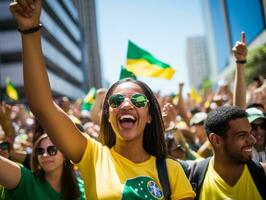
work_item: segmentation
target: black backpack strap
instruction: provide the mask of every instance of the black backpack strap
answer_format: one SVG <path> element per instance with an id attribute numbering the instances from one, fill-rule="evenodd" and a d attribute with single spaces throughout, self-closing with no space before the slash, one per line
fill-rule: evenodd
<path id="1" fill-rule="evenodd" d="M 169 181 L 168 176 L 166 165 L 166 159 L 162 158 L 156 158 L 156 165 L 160 182 L 161 185 L 163 190 L 164 198 L 166 200 L 170 200 L 171 193 Z"/>
<path id="2" fill-rule="evenodd" d="M 262 198 L 262 199 L 266 199 L 266 176 L 263 168 L 261 164 L 258 162 L 251 160 L 247 163 L 247 164 L 249 171 L 256 186 Z"/>
<path id="3" fill-rule="evenodd" d="M 190 172 L 189 179 L 193 189 L 196 194 L 195 200 L 199 199 L 199 197 L 202 185 L 206 174 L 209 162 L 211 157 L 210 157 L 198 162 L 196 162 L 194 163 L 190 170 Z"/>

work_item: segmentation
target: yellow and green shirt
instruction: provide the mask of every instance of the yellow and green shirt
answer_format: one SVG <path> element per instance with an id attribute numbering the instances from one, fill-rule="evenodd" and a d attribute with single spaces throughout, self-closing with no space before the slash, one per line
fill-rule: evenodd
<path id="1" fill-rule="evenodd" d="M 213 200 L 242 200 L 246 199 L 251 200 L 262 200 L 262 198 L 259 193 L 252 178 L 248 169 L 247 165 L 245 165 L 244 170 L 242 174 L 236 184 L 232 187 L 225 182 L 214 169 L 213 166 L 212 158 L 209 163 L 208 169 L 206 173 L 205 177 L 200 194 L 200 200 L 212 199 Z"/>
<path id="2" fill-rule="evenodd" d="M 127 159 L 108 147 L 104 146 L 98 142 L 89 138 L 85 152 L 81 161 L 77 164 L 81 173 L 85 185 L 86 199 L 115 200 L 128 200 L 149 199 L 153 200 L 160 199 L 164 199 L 162 189 L 158 177 L 156 165 L 156 158 L 152 155 L 148 161 L 140 163 L 135 163 Z M 170 159 L 167 159 L 167 169 L 169 178 L 171 193 L 171 199 L 179 199 L 191 197 L 195 197 L 195 194 L 179 163 Z"/>

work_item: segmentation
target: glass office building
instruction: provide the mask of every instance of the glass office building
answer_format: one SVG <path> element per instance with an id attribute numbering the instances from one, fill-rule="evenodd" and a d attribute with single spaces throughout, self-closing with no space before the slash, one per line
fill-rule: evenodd
<path id="1" fill-rule="evenodd" d="M 43 2 L 43 7 L 41 17 L 41 23 L 43 24 L 42 33 L 42 47 L 51 87 L 55 96 L 67 96 L 71 98 L 77 98 L 84 97 L 86 91 L 85 89 L 88 84 L 88 79 L 84 72 L 86 71 L 86 67 L 83 62 L 84 58 L 83 48 L 81 48 L 83 41 L 82 34 L 80 28 L 78 14 L 77 10 L 71 0 L 47 0 Z M 5 81 L 6 77 L 10 77 L 12 81 L 18 88 L 21 94 L 23 94 L 23 81 L 21 57 L 21 42 L 20 35 L 16 29 L 17 27 L 12 17 L 8 7 L 10 0 L 0 0 L 0 59 L 0 80 L 2 91 L 3 93 L 5 86 Z"/>
<path id="2" fill-rule="evenodd" d="M 247 44 L 251 47 L 260 43 L 265 43 L 266 39 L 264 35 L 265 27 L 265 10 L 266 0 L 203 0 L 203 10 L 205 21 L 206 30 L 206 34 L 208 39 L 208 45 L 211 63 L 213 77 L 215 81 L 224 77 L 222 76 L 227 76 L 233 69 L 232 64 L 233 66 L 231 50 L 234 45 L 236 41 L 241 41 L 241 32 L 245 30 L 246 34 Z"/>
<path id="3" fill-rule="evenodd" d="M 102 78 L 100 56 L 99 50 L 98 39 L 96 13 L 96 4 L 95 0 L 88 0 L 84 1 L 78 0 L 72 0 L 75 5 L 78 11 L 79 19 L 82 29 L 84 36 L 84 40 L 83 47 L 85 51 L 84 52 L 84 62 L 87 67 L 87 69 L 88 83 L 90 87 L 93 86 L 97 88 L 103 87 L 102 82 Z"/>
<path id="4" fill-rule="evenodd" d="M 263 2 L 260 0 L 227 0 L 225 4 L 230 34 L 230 41 L 231 47 L 233 47 L 235 42 L 236 41 L 240 40 L 240 35 L 241 31 L 245 31 L 247 36 L 247 44 L 250 44 L 265 28 L 265 22 L 263 8 Z"/>
<path id="5" fill-rule="evenodd" d="M 207 77 L 208 79 L 209 71 L 209 64 L 207 47 L 206 42 L 206 37 L 202 36 L 195 36 L 193 37 L 188 37 L 186 43 L 186 54 L 188 69 L 188 74 L 190 85 L 192 85 L 195 89 L 199 90 L 202 84 Z"/>

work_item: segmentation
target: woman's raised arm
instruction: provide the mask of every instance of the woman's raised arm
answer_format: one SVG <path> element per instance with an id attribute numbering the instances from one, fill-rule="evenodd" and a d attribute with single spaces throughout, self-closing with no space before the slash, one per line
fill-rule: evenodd
<path id="1" fill-rule="evenodd" d="M 78 130 L 63 110 L 61 109 L 53 102 L 51 90 L 41 47 L 41 39 L 40 32 L 38 29 L 40 23 L 41 5 L 41 0 L 18 0 L 10 4 L 10 9 L 17 22 L 18 27 L 21 32 L 23 54 L 23 70 L 25 93 L 31 110 L 38 119 L 52 140 L 67 157 L 75 162 L 80 161 L 85 150 L 86 146 L 86 139 Z"/>

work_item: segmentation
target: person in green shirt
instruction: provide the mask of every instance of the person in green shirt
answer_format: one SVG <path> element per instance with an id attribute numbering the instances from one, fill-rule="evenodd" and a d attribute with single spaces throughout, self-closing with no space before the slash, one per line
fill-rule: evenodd
<path id="1" fill-rule="evenodd" d="M 1 156 L 0 157 L 0 184 L 6 188 L 5 193 L 5 199 L 13 199 L 27 200 L 31 199 L 46 200 L 62 200 L 85 199 L 83 183 L 81 180 L 76 178 L 72 163 L 67 159 L 64 156 L 54 145 L 45 133 L 36 140 L 33 148 L 33 152 L 31 158 L 31 163 L 32 171 L 22 166 Z"/>

